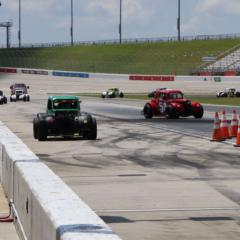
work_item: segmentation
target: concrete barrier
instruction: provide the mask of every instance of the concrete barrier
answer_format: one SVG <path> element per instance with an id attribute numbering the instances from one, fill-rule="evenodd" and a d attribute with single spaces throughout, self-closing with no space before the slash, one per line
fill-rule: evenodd
<path id="1" fill-rule="evenodd" d="M 0 67 L 0 73 L 17 73 L 17 68 L 12 68 L 4 67 Z"/>
<path id="2" fill-rule="evenodd" d="M 175 81 L 175 76 L 169 75 L 130 75 L 129 78 L 129 80 L 146 81 L 162 81 L 164 82 Z"/>
<path id="3" fill-rule="evenodd" d="M 0 122 L 0 142 L 1 147 L 0 162 L 2 166 L 2 184 L 8 200 L 12 199 L 19 218 L 15 222 L 20 236 L 26 236 L 26 239 L 33 240 L 81 240 L 121 240 L 70 188 L 30 151 L 24 143 L 12 133 L 4 124 Z M 24 235 L 20 230 L 23 226 Z"/>
<path id="4" fill-rule="evenodd" d="M 89 73 L 89 78 L 99 79 L 103 79 L 118 80 L 129 80 L 129 75 L 127 74 L 116 74 L 100 73 Z"/>
<path id="5" fill-rule="evenodd" d="M 213 80 L 216 78 L 220 78 L 222 83 L 223 82 L 229 81 L 234 82 L 240 82 L 240 76 L 190 76 L 158 75 L 149 75 L 127 74 L 119 74 L 97 73 L 88 73 L 80 72 L 62 71 L 50 70 L 40 69 L 16 68 L 0 67 L 0 73 L 13 73 L 46 75 L 53 76 L 67 77 L 88 78 L 100 79 L 117 80 L 124 80 L 147 81 L 194 81 L 192 82 L 199 81 L 212 81 L 217 83 L 218 81 Z"/>
<path id="6" fill-rule="evenodd" d="M 89 74 L 87 73 L 78 72 L 62 71 L 52 71 L 52 75 L 54 76 L 67 77 L 72 77 L 85 78 L 89 78 Z"/>

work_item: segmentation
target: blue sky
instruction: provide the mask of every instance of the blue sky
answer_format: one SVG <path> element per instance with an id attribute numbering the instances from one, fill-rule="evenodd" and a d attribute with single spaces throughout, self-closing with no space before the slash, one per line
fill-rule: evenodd
<path id="1" fill-rule="evenodd" d="M 70 0 L 22 0 L 22 43 L 65 42 L 70 41 Z M 177 36 L 176 22 L 177 16 L 177 4 L 178 0 L 122 0 L 123 4 L 123 38 L 135 38 Z M 216 34 L 235 33 L 240 33 L 239 25 L 240 19 L 240 0 L 181 0 L 182 6 L 182 35 Z M 119 37 L 118 33 L 119 15 L 119 0 L 74 0 L 74 40 L 79 41 L 95 40 L 116 39 Z M 3 4 L 0 8 L 0 22 L 12 20 L 15 27 L 12 28 L 11 39 L 12 43 L 17 43 L 18 21 L 18 0 L 0 0 Z M 5 30 L 0 28 L 0 44 L 5 44 L 6 38 Z"/>

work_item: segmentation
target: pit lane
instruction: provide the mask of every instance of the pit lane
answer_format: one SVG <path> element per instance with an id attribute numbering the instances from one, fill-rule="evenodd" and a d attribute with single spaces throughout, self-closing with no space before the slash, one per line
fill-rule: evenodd
<path id="1" fill-rule="evenodd" d="M 82 110 L 95 113 L 98 121 L 98 137 L 97 141 L 69 140 L 63 140 L 59 139 L 42 142 L 34 141 L 32 135 L 32 118 L 38 112 L 45 111 L 46 101 L 46 95 L 44 91 L 47 81 L 42 79 L 42 89 L 39 83 L 32 82 L 31 86 L 32 92 L 30 103 L 17 102 L 1 106 L 0 111 L 1 119 L 58 175 L 116 231 L 118 235 L 124 239 L 217 239 L 238 239 L 240 231 L 239 226 L 239 208 L 240 198 L 239 185 L 240 181 L 239 172 L 240 165 L 239 158 L 239 150 L 221 143 L 211 143 L 204 138 L 193 137 L 189 134 L 180 134 L 166 129 L 180 130 L 184 133 L 193 131 L 203 133 L 208 137 L 212 127 L 211 113 L 201 121 L 193 118 L 168 121 L 163 118 L 153 119 L 147 122 L 140 114 L 141 102 L 115 102 L 97 101 L 83 98 Z M 60 80 L 60 90 L 68 88 L 71 82 L 64 83 Z M 38 94 L 39 88 L 43 90 L 42 94 Z"/>

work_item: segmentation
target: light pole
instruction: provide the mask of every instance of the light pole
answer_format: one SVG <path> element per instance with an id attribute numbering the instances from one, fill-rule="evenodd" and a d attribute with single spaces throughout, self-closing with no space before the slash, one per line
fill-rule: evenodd
<path id="1" fill-rule="evenodd" d="M 73 46 L 74 45 L 73 38 L 73 0 L 71 0 L 71 26 L 70 30 L 71 40 L 71 45 Z"/>
<path id="2" fill-rule="evenodd" d="M 19 44 L 19 48 L 21 48 L 21 0 L 19 0 L 19 27 L 18 36 Z"/>
<path id="3" fill-rule="evenodd" d="M 122 41 L 122 0 L 120 0 L 120 16 L 119 31 L 119 42 L 121 45 Z"/>
<path id="4" fill-rule="evenodd" d="M 178 16 L 177 23 L 178 37 L 178 41 L 181 41 L 181 4 L 180 0 L 178 0 Z"/>

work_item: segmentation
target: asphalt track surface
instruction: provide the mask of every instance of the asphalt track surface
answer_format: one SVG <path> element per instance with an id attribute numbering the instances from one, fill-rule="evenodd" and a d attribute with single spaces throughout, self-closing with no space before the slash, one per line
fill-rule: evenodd
<path id="1" fill-rule="evenodd" d="M 96 116 L 98 124 L 98 137 L 96 141 L 52 138 L 45 142 L 39 142 L 33 139 L 32 132 L 32 120 L 36 113 L 45 110 L 47 93 L 49 88 L 62 92 L 73 91 L 77 80 L 70 80 L 66 84 L 63 80 L 54 79 L 54 83 L 48 79 L 32 79 L 24 76 L 24 80 L 31 85 L 31 103 L 18 102 L 0 106 L 0 112 L 1 120 L 14 132 L 71 188 L 123 239 L 135 240 L 184 239 L 239 239 L 240 231 L 239 207 L 240 201 L 240 173 L 240 150 L 230 144 L 210 142 L 209 140 L 213 123 L 212 116 L 216 108 L 208 107 L 204 119 L 184 118 L 176 120 L 167 120 L 163 118 L 157 118 L 146 121 L 140 113 L 144 102 L 138 101 L 82 98 L 82 111 L 90 112 Z M 2 86 L 6 89 L 18 77 L 1 79 Z M 94 86 L 85 86 L 86 91 L 91 88 Z"/>

